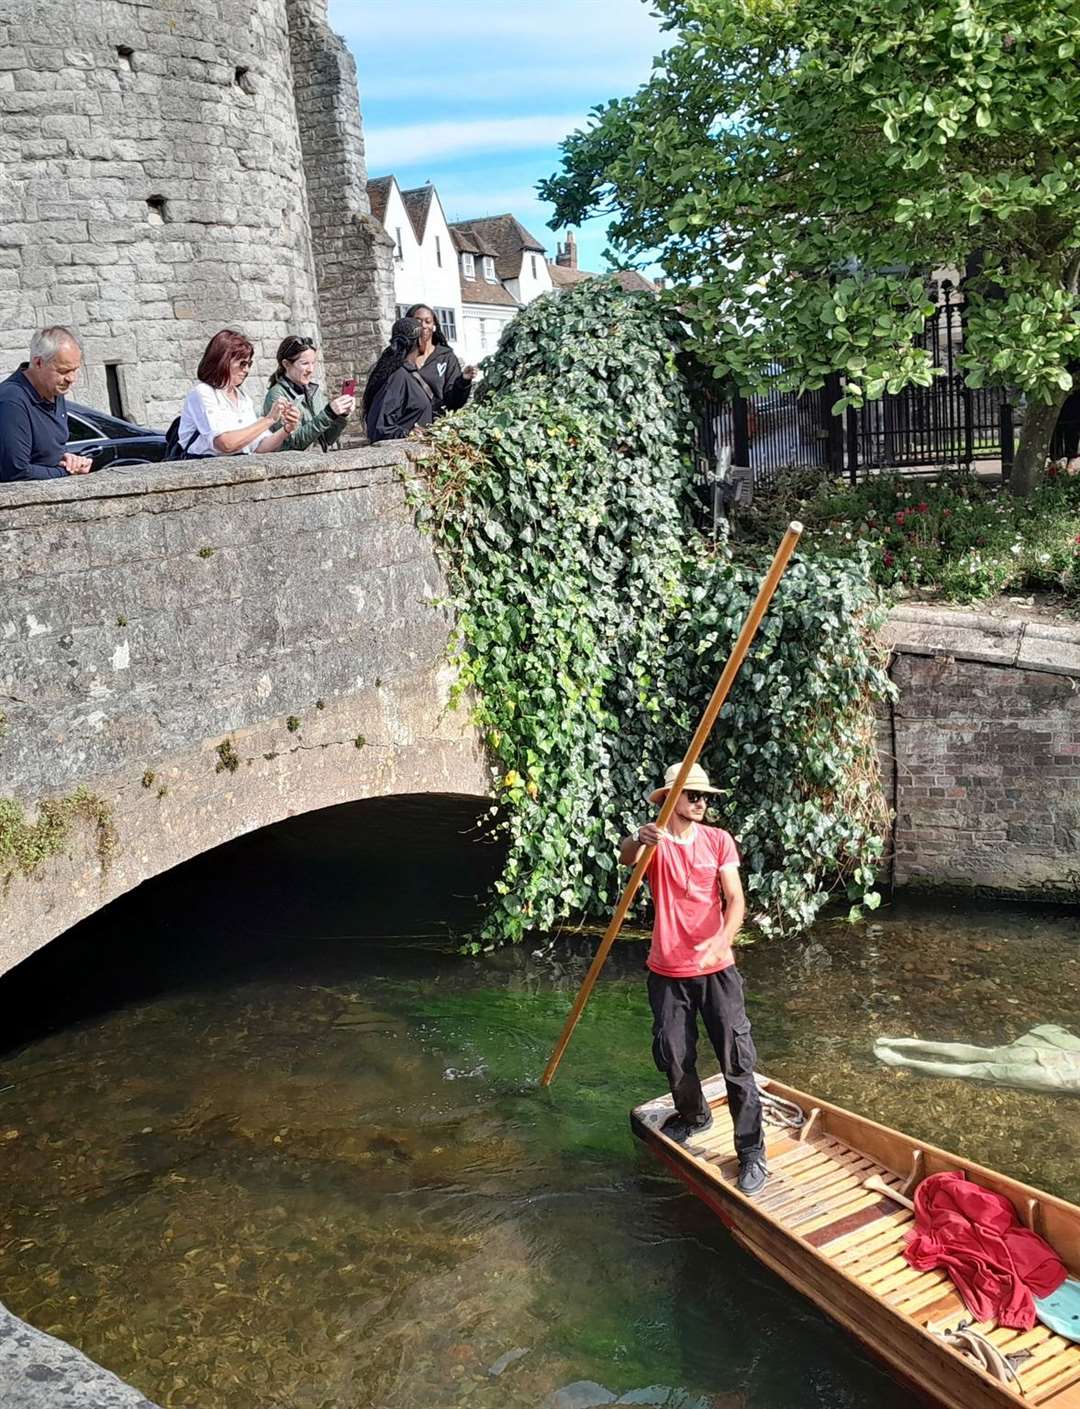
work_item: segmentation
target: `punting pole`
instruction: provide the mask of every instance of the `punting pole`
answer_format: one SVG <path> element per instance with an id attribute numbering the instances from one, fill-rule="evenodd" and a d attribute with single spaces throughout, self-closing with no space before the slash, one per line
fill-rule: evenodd
<path id="1" fill-rule="evenodd" d="M 674 810 L 692 766 L 696 763 L 751 644 L 778 584 L 796 547 L 803 530 L 802 523 L 793 520 L 788 528 L 756 597 L 687 750 L 676 778 L 655 821 L 663 829 Z M 542 1075 L 540 1084 L 545 1087 L 550 1085 L 602 968 L 640 886 L 655 847 L 646 847 L 636 863 Z"/>

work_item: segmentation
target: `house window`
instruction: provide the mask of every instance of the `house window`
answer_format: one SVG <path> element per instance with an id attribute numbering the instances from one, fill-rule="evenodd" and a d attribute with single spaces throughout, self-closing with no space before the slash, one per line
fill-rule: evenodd
<path id="1" fill-rule="evenodd" d="M 457 340 L 456 314 L 454 309 L 442 307 L 434 310 L 439 325 L 444 335 L 449 342 L 453 342 Z"/>
<path id="2" fill-rule="evenodd" d="M 402 231 L 400 227 L 395 227 L 395 252 L 394 256 L 397 261 L 403 261 Z"/>
<path id="3" fill-rule="evenodd" d="M 475 262 L 474 255 L 470 253 L 463 253 L 462 258 L 462 268 L 464 277 L 471 280 L 475 278 Z"/>
<path id="4" fill-rule="evenodd" d="M 494 258 L 490 256 L 483 256 L 483 274 L 485 280 L 492 283 L 497 282 L 496 278 Z"/>
<path id="5" fill-rule="evenodd" d="M 442 257 L 440 237 L 435 236 L 435 253 L 437 266 L 441 268 L 443 264 Z"/>
<path id="6" fill-rule="evenodd" d="M 531 273 L 534 280 L 538 278 L 536 258 L 534 254 L 532 257 L 530 255 Z"/>

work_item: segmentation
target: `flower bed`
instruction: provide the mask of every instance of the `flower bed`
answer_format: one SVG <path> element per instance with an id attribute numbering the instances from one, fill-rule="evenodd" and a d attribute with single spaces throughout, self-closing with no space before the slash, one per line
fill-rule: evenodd
<path id="1" fill-rule="evenodd" d="M 974 602 L 1004 591 L 1053 590 L 1072 600 L 1080 599 L 1080 477 L 1067 476 L 1053 466 L 1045 481 L 1028 498 L 1018 499 L 963 472 L 945 472 L 934 482 L 896 475 L 877 478 L 854 487 L 799 475 L 783 482 L 777 495 L 759 501 L 740 522 L 737 538 L 746 543 L 771 540 L 779 524 L 797 516 L 805 522 L 804 551 L 830 557 L 851 557 L 865 544 L 874 578 L 883 586 L 938 590 L 947 600 Z"/>

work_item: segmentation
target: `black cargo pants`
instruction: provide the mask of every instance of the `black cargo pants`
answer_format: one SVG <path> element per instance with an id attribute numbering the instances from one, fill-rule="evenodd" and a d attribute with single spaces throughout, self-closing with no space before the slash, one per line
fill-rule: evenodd
<path id="1" fill-rule="evenodd" d="M 653 1055 L 657 1068 L 667 1076 L 677 1113 L 690 1124 L 703 1124 L 710 1116 L 696 1068 L 699 1013 L 724 1075 L 737 1153 L 763 1155 L 764 1145 L 760 1097 L 753 1073 L 756 1056 L 744 1000 L 743 982 L 734 964 L 719 972 L 690 978 L 671 978 L 648 971 L 648 993 L 653 1016 Z"/>

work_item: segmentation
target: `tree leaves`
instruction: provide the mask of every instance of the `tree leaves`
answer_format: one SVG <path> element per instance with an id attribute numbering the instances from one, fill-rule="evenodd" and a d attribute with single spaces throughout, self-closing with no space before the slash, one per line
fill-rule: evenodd
<path id="1" fill-rule="evenodd" d="M 662 0 L 671 43 L 638 93 L 596 109 L 596 121 L 564 142 L 562 170 L 541 185 L 556 209 L 553 227 L 602 211 L 611 215 L 612 246 L 622 259 L 658 258 L 672 282 L 669 299 L 693 325 L 698 356 L 723 380 L 757 391 L 779 370 L 795 390 L 819 385 L 830 372 L 844 372 L 852 346 L 882 370 L 846 396 L 837 409 L 928 379 L 920 348 L 926 295 L 906 291 L 912 274 L 923 286 L 941 270 L 961 271 L 978 255 L 967 289 L 965 370 L 1020 397 L 1050 405 L 1062 387 L 1062 370 L 1080 357 L 1080 67 L 1080 9 L 1073 0 L 964 0 L 954 5 L 865 4 L 864 0 L 802 0 L 797 4 L 715 0 Z M 1028 418 L 1035 461 L 1047 450 L 1045 418 Z M 858 285 L 858 301 L 830 302 L 841 282 Z M 1048 312 L 1027 330 L 1021 314 L 1036 305 Z M 1029 463 L 1021 441 L 1016 463 Z"/>

